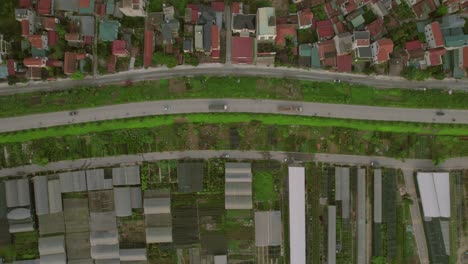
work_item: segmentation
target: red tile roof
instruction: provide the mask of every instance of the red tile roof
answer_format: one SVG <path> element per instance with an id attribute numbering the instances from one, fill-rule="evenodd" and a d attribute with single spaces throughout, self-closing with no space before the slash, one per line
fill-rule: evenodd
<path id="1" fill-rule="evenodd" d="M 308 9 L 306 9 L 299 12 L 299 25 L 301 26 L 312 25 L 313 20 L 314 16 L 312 12 Z"/>
<path id="2" fill-rule="evenodd" d="M 32 6 L 32 1 L 30 0 L 18 0 L 18 4 L 19 8 L 28 8 Z"/>
<path id="3" fill-rule="evenodd" d="M 445 54 L 446 52 L 447 51 L 443 48 L 439 48 L 435 49 L 431 49 L 429 52 L 429 55 L 430 65 L 433 66 L 441 65 L 443 63 L 442 58 L 441 56 Z"/>
<path id="4" fill-rule="evenodd" d="M 368 46 L 370 45 L 370 41 L 367 39 L 360 39 L 356 40 L 357 44 L 358 47 Z"/>
<path id="5" fill-rule="evenodd" d="M 333 17 L 339 14 L 338 10 L 333 7 L 331 3 L 332 2 L 327 2 L 325 5 L 325 10 L 328 15 L 329 18 Z"/>
<path id="6" fill-rule="evenodd" d="M 56 26 L 56 22 L 55 18 L 49 17 L 44 17 L 43 20 L 43 25 L 44 29 L 49 30 L 55 30 Z"/>
<path id="7" fill-rule="evenodd" d="M 241 3 L 239 2 L 235 2 L 231 4 L 231 12 L 235 14 L 236 14 L 240 13 L 240 9 Z"/>
<path id="8" fill-rule="evenodd" d="M 144 39 L 144 67 L 147 67 L 151 66 L 152 62 L 152 58 L 154 49 L 154 32 L 150 30 L 145 30 Z"/>
<path id="9" fill-rule="evenodd" d="M 297 38 L 297 29 L 296 25 L 288 24 L 284 24 L 280 25 L 277 25 L 277 30 L 276 45 L 283 46 L 286 44 L 286 37 L 288 36 L 292 36 L 293 38 Z"/>
<path id="10" fill-rule="evenodd" d="M 463 66 L 464 68 L 468 68 L 468 47 L 464 47 L 463 50 Z"/>
<path id="11" fill-rule="evenodd" d="M 326 20 L 322 21 L 318 21 L 316 25 L 317 29 L 317 33 L 320 39 L 326 38 L 330 38 L 334 36 L 335 35 L 333 25 L 331 20 Z"/>
<path id="12" fill-rule="evenodd" d="M 63 66 L 63 62 L 59 60 L 49 59 L 46 64 L 47 66 L 52 67 L 61 67 Z"/>
<path id="13" fill-rule="evenodd" d="M 337 71 L 342 72 L 351 72 L 352 70 L 352 55 L 348 54 L 346 55 L 337 56 Z"/>
<path id="14" fill-rule="evenodd" d="M 444 44 L 443 36 L 441 30 L 439 22 L 432 22 L 431 25 L 431 27 L 434 39 L 435 45 L 436 47 L 443 46 Z"/>
<path id="15" fill-rule="evenodd" d="M 347 32 L 347 30 L 346 30 L 344 25 L 341 21 L 337 21 L 339 22 L 335 23 L 335 26 L 337 33 L 338 34 Z"/>
<path id="16" fill-rule="evenodd" d="M 22 20 L 21 23 L 21 35 L 24 36 L 28 36 L 30 32 L 29 24 L 29 20 Z"/>
<path id="17" fill-rule="evenodd" d="M 354 0 L 349 0 L 349 1 L 345 6 L 346 11 L 349 13 L 350 13 L 357 9 L 358 7 L 358 6 Z"/>
<path id="18" fill-rule="evenodd" d="M 79 33 L 66 33 L 65 36 L 65 40 L 70 41 L 76 41 L 80 40 L 80 36 Z"/>
<path id="19" fill-rule="evenodd" d="M 106 11 L 106 5 L 103 3 L 95 3 L 95 14 L 100 16 L 104 16 Z"/>
<path id="20" fill-rule="evenodd" d="M 38 7 L 38 13 L 42 15 L 52 14 L 51 13 L 51 6 L 52 0 L 39 0 L 37 7 Z"/>
<path id="21" fill-rule="evenodd" d="M 76 71 L 77 65 L 76 53 L 70 52 L 65 52 L 64 57 L 64 67 L 63 69 L 65 74 L 72 74 Z"/>
<path id="22" fill-rule="evenodd" d="M 123 40 L 114 40 L 112 44 L 112 54 L 115 55 L 120 56 L 129 54 L 126 48 L 126 42 Z"/>
<path id="23" fill-rule="evenodd" d="M 384 26 L 384 22 L 382 18 L 378 17 L 378 18 L 366 26 L 367 29 L 370 33 L 371 38 L 377 37 L 379 35 L 385 30 Z"/>
<path id="24" fill-rule="evenodd" d="M 379 39 L 377 42 L 378 46 L 377 57 L 376 61 L 379 62 L 384 62 L 388 60 L 389 58 L 389 54 L 393 52 L 393 49 L 394 45 L 392 40 L 390 39 Z"/>
<path id="25" fill-rule="evenodd" d="M 44 60 L 41 58 L 36 58 L 28 57 L 30 58 L 26 58 L 23 60 L 23 64 L 27 67 L 41 67 L 45 66 Z"/>
<path id="26" fill-rule="evenodd" d="M 13 59 L 9 59 L 7 63 L 8 71 L 8 75 L 12 76 L 15 75 L 16 71 L 15 73 L 15 61 Z"/>
<path id="27" fill-rule="evenodd" d="M 187 7 L 192 9 L 192 22 L 196 22 L 198 19 L 198 15 L 199 5 L 197 4 L 187 4 Z"/>
<path id="28" fill-rule="evenodd" d="M 79 3 L 79 7 L 82 8 L 86 8 L 90 7 L 90 0 L 80 0 Z"/>
<path id="29" fill-rule="evenodd" d="M 411 51 L 415 50 L 420 49 L 422 48 L 422 44 L 419 40 L 416 40 L 407 42 L 406 41 L 405 48 L 407 51 Z"/>
<path id="30" fill-rule="evenodd" d="M 30 42 L 32 47 L 34 47 L 38 49 L 42 49 L 44 48 L 43 46 L 42 35 L 31 35 L 27 37 L 29 41 Z"/>
<path id="31" fill-rule="evenodd" d="M 233 36 L 232 39 L 232 62 L 235 64 L 252 64 L 253 62 L 254 51 L 253 50 L 253 38 L 245 37 L 241 37 Z"/>
<path id="32" fill-rule="evenodd" d="M 92 44 L 93 38 L 92 36 L 84 36 L 84 41 L 86 45 Z"/>
<path id="33" fill-rule="evenodd" d="M 58 38 L 58 33 L 56 31 L 50 30 L 52 31 L 48 31 L 48 44 L 49 46 L 53 46 L 53 45 L 57 44 Z"/>
<path id="34" fill-rule="evenodd" d="M 212 58 L 217 59 L 221 58 L 220 57 L 220 50 L 213 50 L 211 54 Z"/>
<path id="35" fill-rule="evenodd" d="M 218 26 L 216 25 L 212 25 L 211 30 L 211 46 L 213 50 L 219 50 L 220 48 L 220 40 Z"/>
<path id="36" fill-rule="evenodd" d="M 219 12 L 224 12 L 225 8 L 224 2 L 218 1 L 214 1 L 216 2 L 211 2 L 211 7 L 212 7 L 214 11 Z"/>
<path id="37" fill-rule="evenodd" d="M 334 40 L 329 40 L 321 42 L 318 44 L 319 56 L 320 60 L 324 60 L 325 59 L 329 56 L 334 53 L 336 58 L 336 49 Z"/>
<path id="38" fill-rule="evenodd" d="M 115 73 L 115 69 L 117 58 L 115 55 L 111 55 L 108 62 L 107 67 L 108 74 L 109 73 Z"/>

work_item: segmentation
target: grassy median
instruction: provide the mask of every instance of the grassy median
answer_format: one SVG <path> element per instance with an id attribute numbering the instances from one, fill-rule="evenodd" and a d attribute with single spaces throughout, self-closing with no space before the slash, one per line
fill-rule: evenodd
<path id="1" fill-rule="evenodd" d="M 421 91 L 398 89 L 379 89 L 362 85 L 354 85 L 346 83 L 317 82 L 285 79 L 243 77 L 193 77 L 135 83 L 131 86 L 111 85 L 104 87 L 85 87 L 64 91 L 43 93 L 43 92 L 20 94 L 0 97 L 0 117 L 5 117 L 67 110 L 133 102 L 173 99 L 194 98 L 247 98 L 274 99 L 361 105 L 424 108 L 437 108 L 468 109 L 468 92 L 456 92 L 451 95 L 444 91 L 436 90 Z"/>

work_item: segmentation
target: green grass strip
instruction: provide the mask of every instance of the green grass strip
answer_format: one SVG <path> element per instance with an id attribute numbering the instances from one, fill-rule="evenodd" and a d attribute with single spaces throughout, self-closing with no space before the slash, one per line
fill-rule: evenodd
<path id="1" fill-rule="evenodd" d="M 269 114 L 258 114 L 238 113 L 234 114 L 226 113 L 211 113 L 207 114 L 196 114 L 176 115 L 141 117 L 143 118 L 119 119 L 108 121 L 84 123 L 80 124 L 29 130 L 0 134 L 0 143 L 24 142 L 43 138 L 79 135 L 83 135 L 91 133 L 120 130 L 143 128 L 151 128 L 183 121 L 194 123 L 218 124 L 241 123 L 254 121 L 258 121 L 268 125 L 297 125 L 317 127 L 337 127 L 350 128 L 358 130 L 403 133 L 410 133 L 455 136 L 464 136 L 468 135 L 468 125 L 438 124 L 412 123 L 379 121 L 371 121 L 310 117 Z"/>

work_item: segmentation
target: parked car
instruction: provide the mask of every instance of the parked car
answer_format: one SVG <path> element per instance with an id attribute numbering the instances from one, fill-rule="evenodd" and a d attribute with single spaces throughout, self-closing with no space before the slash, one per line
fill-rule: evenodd
<path id="1" fill-rule="evenodd" d="M 437 111 L 436 114 L 438 116 L 443 116 L 446 114 L 444 112 L 440 110 L 441 111 Z"/>
<path id="2" fill-rule="evenodd" d="M 212 103 L 214 104 L 210 104 L 209 107 L 208 107 L 210 111 L 226 111 L 228 108 L 226 104 L 220 103 Z"/>
<path id="3" fill-rule="evenodd" d="M 341 80 L 339 79 L 334 79 L 334 82 L 337 83 L 341 83 Z"/>
<path id="4" fill-rule="evenodd" d="M 300 106 L 292 105 L 285 105 L 283 106 L 278 106 L 278 111 L 283 112 L 302 112 L 303 110 L 304 109 Z"/>
<path id="5" fill-rule="evenodd" d="M 69 114 L 71 116 L 77 115 L 78 113 L 78 111 L 70 111 Z"/>

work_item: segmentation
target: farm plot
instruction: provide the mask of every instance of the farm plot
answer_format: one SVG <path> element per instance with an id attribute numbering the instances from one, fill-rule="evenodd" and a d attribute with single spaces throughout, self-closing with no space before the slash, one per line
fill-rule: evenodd
<path id="1" fill-rule="evenodd" d="M 261 211 L 266 210 L 279 210 L 281 207 L 281 184 L 283 175 L 286 175 L 286 167 L 281 165 L 279 162 L 271 161 L 255 161 L 252 163 L 253 181 L 253 185 L 254 207 Z"/>
<path id="2" fill-rule="evenodd" d="M 228 259 L 232 260 L 235 263 L 255 263 L 255 255 L 256 251 L 254 237 L 253 218 L 253 214 L 251 210 L 226 210 L 226 217 L 223 228 L 228 241 L 227 243 Z"/>
<path id="3" fill-rule="evenodd" d="M 440 221 L 440 219 L 433 218 L 431 221 L 423 221 L 429 253 L 430 258 L 432 263 L 444 264 L 449 263 L 449 257 L 446 250 L 444 243 Z"/>
<path id="4" fill-rule="evenodd" d="M 140 169 L 141 177 L 141 186 L 143 191 L 149 189 L 168 188 L 172 191 L 177 191 L 177 160 L 162 160 L 164 161 L 152 162 L 144 162 Z"/>
<path id="5" fill-rule="evenodd" d="M 306 191 L 307 195 L 306 211 L 307 241 L 311 241 L 306 244 L 306 252 L 309 263 L 321 263 L 321 258 L 323 251 L 323 245 L 324 231 L 324 227 L 321 219 L 323 219 L 323 211 L 319 201 L 320 199 L 320 193 L 322 186 L 322 179 L 327 176 L 328 171 L 322 169 L 322 167 L 308 162 L 306 165 Z"/>
<path id="6" fill-rule="evenodd" d="M 198 225 L 198 215 L 197 202 L 196 195 L 192 194 L 175 194 L 170 198 L 172 198 L 171 209 L 172 214 L 173 240 L 176 247 L 187 247 L 196 244 L 200 242 L 199 230 Z"/>

